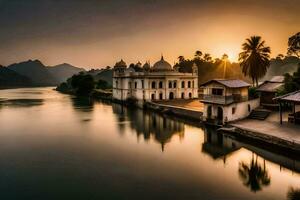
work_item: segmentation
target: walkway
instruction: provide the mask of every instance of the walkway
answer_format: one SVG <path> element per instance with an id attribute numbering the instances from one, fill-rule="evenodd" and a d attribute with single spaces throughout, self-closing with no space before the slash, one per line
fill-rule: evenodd
<path id="1" fill-rule="evenodd" d="M 291 141 L 295 143 L 300 144 L 300 125 L 290 124 L 292 123 L 287 122 L 287 113 L 284 113 L 284 120 L 282 125 L 280 125 L 279 113 L 277 112 L 272 112 L 269 117 L 265 120 L 263 121 L 251 119 L 245 119 L 229 124 L 238 128 L 250 131 L 277 137 L 286 140 Z"/>

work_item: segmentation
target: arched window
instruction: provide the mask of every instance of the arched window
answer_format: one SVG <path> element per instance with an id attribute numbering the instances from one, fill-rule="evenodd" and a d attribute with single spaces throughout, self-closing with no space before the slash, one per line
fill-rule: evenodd
<path id="1" fill-rule="evenodd" d="M 191 81 L 188 81 L 188 88 L 191 88 Z"/>
<path id="2" fill-rule="evenodd" d="M 163 88 L 163 82 L 161 80 L 159 83 L 159 88 Z"/>
<path id="3" fill-rule="evenodd" d="M 167 87 L 172 88 L 172 83 L 173 82 L 169 81 L 169 86 Z"/>
<path id="4" fill-rule="evenodd" d="M 151 99 L 154 100 L 155 100 L 155 94 L 151 94 Z"/>
<path id="5" fill-rule="evenodd" d="M 163 94 L 161 92 L 159 95 L 159 99 L 162 100 L 163 98 Z"/>
<path id="6" fill-rule="evenodd" d="M 181 83 L 181 88 L 185 88 L 185 82 L 183 80 Z"/>
<path id="7" fill-rule="evenodd" d="M 190 92 L 189 94 L 189 98 L 192 98 L 192 93 Z"/>
<path id="8" fill-rule="evenodd" d="M 178 82 L 174 81 L 173 86 L 173 88 L 176 88 L 177 87 L 177 83 Z"/>
<path id="9" fill-rule="evenodd" d="M 137 82 L 135 80 L 135 89 L 137 89 Z"/>
<path id="10" fill-rule="evenodd" d="M 184 99 L 185 97 L 184 96 L 184 92 L 181 93 L 181 98 Z"/>
<path id="11" fill-rule="evenodd" d="M 169 98 L 170 100 L 174 99 L 174 93 L 172 92 L 169 93 Z"/>
<path id="12" fill-rule="evenodd" d="M 151 88 L 154 89 L 156 88 L 156 82 L 154 80 L 151 85 Z"/>

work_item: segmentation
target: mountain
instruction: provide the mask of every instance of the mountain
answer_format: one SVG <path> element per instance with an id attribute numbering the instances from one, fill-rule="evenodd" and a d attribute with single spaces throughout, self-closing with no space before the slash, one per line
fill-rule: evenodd
<path id="1" fill-rule="evenodd" d="M 7 68 L 14 71 L 19 74 L 23 76 L 25 76 L 31 79 L 32 83 L 36 86 L 53 86 L 58 84 L 59 82 L 48 70 L 46 66 L 42 64 L 39 60 L 29 60 L 27 61 L 13 64 L 8 66 Z"/>
<path id="2" fill-rule="evenodd" d="M 80 72 L 85 71 L 85 69 L 76 67 L 71 65 L 67 63 L 64 63 L 59 65 L 53 66 L 51 66 L 47 67 L 48 70 L 53 77 L 60 83 L 64 82 L 65 81 L 69 78 L 75 74 L 78 74 Z"/>
<path id="3" fill-rule="evenodd" d="M 289 73 L 291 74 L 296 71 L 300 63 L 300 59 L 296 57 L 292 56 L 288 56 L 283 59 L 278 58 L 274 59 L 271 59 L 269 68 L 266 75 L 265 76 L 262 81 L 266 80 L 270 80 L 273 76 L 278 76 L 286 74 L 284 73 Z"/>
<path id="4" fill-rule="evenodd" d="M 0 65 L 0 88 L 20 87 L 28 86 L 32 86 L 32 81 L 27 77 L 23 76 L 19 74 L 14 71 Z"/>

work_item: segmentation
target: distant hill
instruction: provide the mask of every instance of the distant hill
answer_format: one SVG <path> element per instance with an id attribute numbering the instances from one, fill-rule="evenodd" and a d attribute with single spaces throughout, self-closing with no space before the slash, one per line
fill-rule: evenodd
<path id="1" fill-rule="evenodd" d="M 273 76 L 277 76 L 282 75 L 286 73 L 292 73 L 296 71 L 300 62 L 300 59 L 296 57 L 292 56 L 288 56 L 290 57 L 286 57 L 283 59 L 271 59 L 270 66 L 265 77 L 261 80 L 263 81 L 266 80 L 270 80 Z"/>
<path id="2" fill-rule="evenodd" d="M 37 86 L 52 86 L 57 85 L 59 81 L 48 71 L 47 67 L 42 64 L 39 60 L 29 60 L 27 61 L 13 64 L 8 66 L 7 68 L 12 70 L 19 74 L 27 77 L 31 79 L 32 83 Z"/>
<path id="3" fill-rule="evenodd" d="M 27 77 L 23 76 L 19 74 L 14 71 L 0 65 L 0 88 L 20 87 L 28 86 L 32 86 L 32 81 Z"/>
<path id="4" fill-rule="evenodd" d="M 60 83 L 61 83 L 67 80 L 67 79 L 75 74 L 78 74 L 80 72 L 85 71 L 85 69 L 76 67 L 71 65 L 67 63 L 64 63 L 59 65 L 53 66 L 51 66 L 47 67 L 48 70 L 53 77 Z"/>

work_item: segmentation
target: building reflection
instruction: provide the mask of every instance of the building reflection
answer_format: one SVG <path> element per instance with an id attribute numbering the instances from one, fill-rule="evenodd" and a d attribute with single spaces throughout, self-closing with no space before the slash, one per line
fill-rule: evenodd
<path id="1" fill-rule="evenodd" d="M 149 112 L 144 110 L 138 109 L 133 109 L 127 108 L 117 104 L 112 104 L 113 112 L 117 114 L 117 119 L 119 123 L 120 132 L 124 132 L 125 126 L 128 125 L 131 129 L 135 130 L 138 139 L 142 138 L 146 141 L 153 140 L 161 145 L 162 152 L 164 150 L 167 143 L 171 142 L 173 136 L 178 135 L 181 140 L 184 136 L 184 123 L 168 118 L 153 112 Z"/>
<path id="2" fill-rule="evenodd" d="M 91 98 L 85 97 L 73 97 L 72 99 L 71 97 L 72 104 L 74 109 L 80 111 L 85 112 L 89 112 L 93 110 L 94 106 L 94 102 Z"/>

